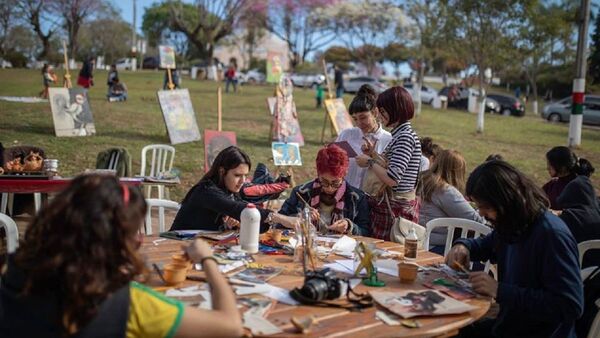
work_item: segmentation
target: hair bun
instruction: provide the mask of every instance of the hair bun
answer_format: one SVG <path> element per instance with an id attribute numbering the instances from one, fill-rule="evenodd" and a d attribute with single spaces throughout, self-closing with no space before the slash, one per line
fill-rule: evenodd
<path id="1" fill-rule="evenodd" d="M 359 89 L 357 93 L 355 94 L 358 96 L 364 96 L 375 97 L 376 95 L 375 91 L 371 85 L 367 84 L 363 84 Z"/>

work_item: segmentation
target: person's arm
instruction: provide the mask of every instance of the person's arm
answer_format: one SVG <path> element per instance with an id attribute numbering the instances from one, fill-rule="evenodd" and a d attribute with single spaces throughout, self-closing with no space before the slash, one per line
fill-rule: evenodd
<path id="1" fill-rule="evenodd" d="M 463 238 L 456 240 L 446 258 L 446 263 L 452 267 L 454 261 L 456 261 L 464 266 L 465 266 L 472 261 L 480 261 L 495 260 L 495 253 L 494 251 L 496 234 L 494 230 L 491 233 L 485 236 L 477 238 Z"/>
<path id="2" fill-rule="evenodd" d="M 357 202 L 357 213 L 356 217 L 352 220 L 353 224 L 353 235 L 366 236 L 371 236 L 370 225 L 371 222 L 370 217 L 370 212 L 368 202 L 366 196 L 363 194 Z"/>
<path id="3" fill-rule="evenodd" d="M 186 253 L 193 263 L 202 263 L 203 270 L 207 276 L 207 281 L 210 286 L 213 310 L 206 310 L 198 308 L 186 307 L 180 324 L 175 334 L 175 338 L 200 337 L 240 337 L 243 333 L 242 321 L 236 303 L 236 297 L 227 281 L 220 272 L 216 261 L 211 259 L 203 259 L 207 257 L 212 257 L 212 251 L 208 244 L 201 240 L 197 239 L 186 248 Z"/>
<path id="4" fill-rule="evenodd" d="M 448 186 L 440 191 L 437 200 L 438 205 L 448 217 L 466 219 L 475 221 L 484 224 L 486 223 L 485 218 L 480 215 L 466 200 L 462 194 L 454 187 Z"/>

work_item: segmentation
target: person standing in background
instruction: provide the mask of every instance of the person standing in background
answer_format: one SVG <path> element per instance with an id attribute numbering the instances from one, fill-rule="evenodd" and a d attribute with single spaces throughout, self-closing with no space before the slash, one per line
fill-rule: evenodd
<path id="1" fill-rule="evenodd" d="M 80 86 L 87 89 L 94 85 L 93 80 L 93 70 L 94 64 L 95 62 L 94 57 L 89 57 L 84 61 L 82 69 L 80 71 L 77 83 Z"/>
<path id="2" fill-rule="evenodd" d="M 334 76 L 334 80 L 336 88 L 336 98 L 341 98 L 343 95 L 344 91 L 343 72 L 339 66 L 340 65 L 335 65 L 334 70 L 335 68 Z"/>

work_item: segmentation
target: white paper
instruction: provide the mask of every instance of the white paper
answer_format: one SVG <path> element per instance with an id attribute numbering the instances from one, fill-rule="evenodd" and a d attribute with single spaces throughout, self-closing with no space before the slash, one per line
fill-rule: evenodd
<path id="1" fill-rule="evenodd" d="M 268 293 L 265 293 L 264 295 L 279 302 L 289 305 L 298 305 L 300 304 L 289 295 L 289 290 L 274 286 L 271 285 L 271 288 Z"/>
<path id="2" fill-rule="evenodd" d="M 187 297 L 201 295 L 207 290 L 201 290 L 198 285 L 197 285 L 185 288 L 169 289 L 165 292 L 165 295 L 169 297 Z"/>
<path id="3" fill-rule="evenodd" d="M 382 311 L 376 311 L 376 318 L 379 319 L 388 325 L 393 326 L 401 325 L 401 322 L 397 319 L 400 319 L 400 317 L 396 315 L 390 314 L 388 314 Z"/>
<path id="4" fill-rule="evenodd" d="M 241 296 L 251 294 L 264 294 L 270 292 L 271 288 L 271 285 L 270 285 L 266 283 L 262 284 L 254 284 L 254 286 L 235 286 L 235 290 L 236 294 Z"/>
<path id="5" fill-rule="evenodd" d="M 356 240 L 350 237 L 344 235 L 336 241 L 337 242 L 333 245 L 332 250 L 337 253 L 343 253 L 346 255 L 351 254 L 354 250 L 357 244 Z"/>
<path id="6" fill-rule="evenodd" d="M 257 335 L 270 335 L 284 332 L 280 328 L 275 325 L 268 320 L 258 315 L 246 313 L 243 316 L 243 326 L 251 330 L 252 334 L 256 336 Z"/>
<path id="7" fill-rule="evenodd" d="M 229 264 L 221 265 L 218 266 L 221 273 L 226 273 L 232 271 L 245 265 L 245 261 L 236 261 Z M 197 270 L 202 271 L 202 265 L 200 264 L 195 264 L 194 266 L 195 270 Z"/>

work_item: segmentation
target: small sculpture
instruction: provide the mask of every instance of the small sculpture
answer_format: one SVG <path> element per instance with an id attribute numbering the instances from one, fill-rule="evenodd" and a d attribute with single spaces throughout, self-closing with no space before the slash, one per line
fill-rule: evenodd
<path id="1" fill-rule="evenodd" d="M 23 170 L 26 171 L 41 171 L 43 166 L 43 158 L 38 152 L 34 152 L 32 151 L 25 157 L 24 161 Z"/>
<path id="2" fill-rule="evenodd" d="M 385 286 L 385 283 L 377 278 L 377 269 L 375 263 L 378 255 L 363 242 L 360 242 L 355 248 L 355 252 L 359 259 L 360 259 L 360 263 L 355 271 L 355 275 L 359 275 L 361 270 L 364 268 L 367 272 L 367 278 L 363 279 L 362 283 L 368 286 L 380 287 Z"/>

